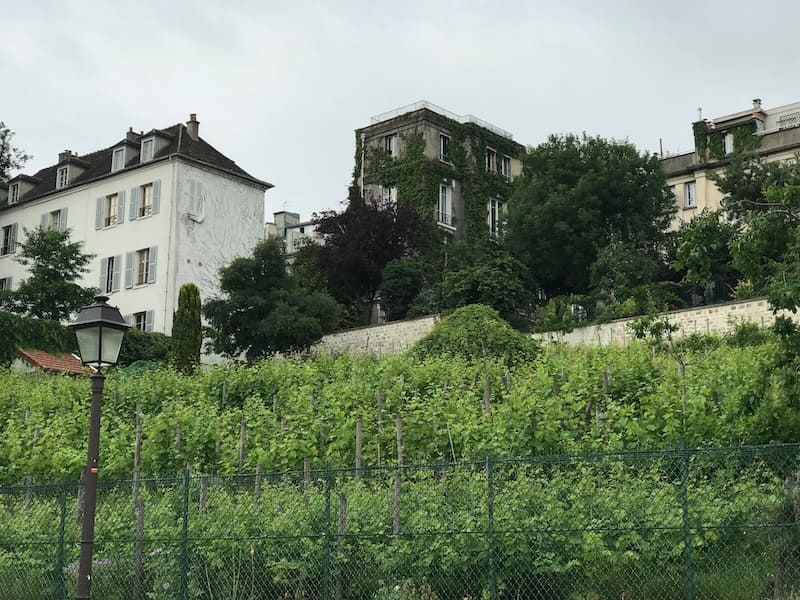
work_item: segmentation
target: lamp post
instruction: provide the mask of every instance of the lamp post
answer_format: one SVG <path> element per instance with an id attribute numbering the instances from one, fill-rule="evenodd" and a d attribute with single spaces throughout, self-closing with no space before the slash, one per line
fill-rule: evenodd
<path id="1" fill-rule="evenodd" d="M 91 387 L 92 393 L 88 443 L 87 462 L 84 473 L 84 487 L 83 522 L 76 599 L 87 600 L 91 598 L 92 561 L 98 472 L 99 468 L 99 445 L 101 406 L 105 377 L 101 371 L 102 367 L 116 364 L 124 335 L 129 326 L 122 317 L 118 309 L 107 304 L 108 296 L 98 295 L 93 304 L 82 309 L 69 327 L 75 331 L 82 363 L 94 367 L 95 371 L 91 376 Z"/>

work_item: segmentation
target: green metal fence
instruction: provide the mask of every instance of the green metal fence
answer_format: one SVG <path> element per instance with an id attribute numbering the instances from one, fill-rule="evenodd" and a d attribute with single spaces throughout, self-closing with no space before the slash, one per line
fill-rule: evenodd
<path id="1" fill-rule="evenodd" d="M 353 469 L 329 469 L 230 476 L 183 475 L 174 479 L 101 482 L 98 500 L 93 589 L 94 597 L 105 599 L 314 599 L 435 600 L 551 598 L 556 599 L 800 599 L 800 445 L 653 452 L 547 456 L 468 463 Z M 0 487 L 0 597 L 17 599 L 74 598 L 80 533 L 80 484 Z"/>

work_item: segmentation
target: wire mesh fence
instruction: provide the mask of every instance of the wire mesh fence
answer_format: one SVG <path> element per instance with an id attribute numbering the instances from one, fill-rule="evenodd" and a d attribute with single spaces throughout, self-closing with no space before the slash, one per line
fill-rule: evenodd
<path id="1" fill-rule="evenodd" d="M 549 599 L 796 599 L 800 591 L 800 445 L 653 452 L 542 456 L 510 460 L 488 458 L 483 462 L 336 470 L 328 469 L 230 476 L 183 475 L 172 479 L 101 481 L 99 488 L 93 568 L 93 597 L 107 599 L 231 599 L 342 600 L 351 598 L 380 600 Z M 82 485 L 69 482 L 61 485 L 0 487 L 0 596 L 17 599 L 72 598 L 76 591 Z"/>

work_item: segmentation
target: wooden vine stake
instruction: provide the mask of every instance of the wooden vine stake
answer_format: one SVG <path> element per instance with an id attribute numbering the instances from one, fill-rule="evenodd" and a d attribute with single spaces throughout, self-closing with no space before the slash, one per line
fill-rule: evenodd
<path id="1" fill-rule="evenodd" d="M 402 416 L 398 413 L 396 417 L 397 462 L 397 468 L 395 473 L 393 491 L 393 534 L 399 534 L 400 530 L 400 502 L 401 480 L 401 472 L 403 464 L 403 443 Z"/>
<path id="2" fill-rule="evenodd" d="M 303 466 L 304 476 L 304 491 L 307 492 L 310 486 L 311 478 L 311 462 L 310 458 L 305 458 Z"/>
<path id="3" fill-rule="evenodd" d="M 240 426 L 240 438 L 238 451 L 238 464 L 239 472 L 242 472 L 245 460 L 246 452 L 247 425 L 246 421 L 242 420 Z"/>
<path id="4" fill-rule="evenodd" d="M 30 512 L 32 505 L 32 494 L 33 476 L 30 472 L 26 478 L 26 494 L 25 511 Z M 34 430 L 32 449 L 32 453 L 34 452 L 40 435 L 40 429 L 37 425 Z"/>
<path id="5" fill-rule="evenodd" d="M 362 460 L 362 448 L 363 440 L 362 421 L 362 417 L 358 416 L 356 420 L 355 445 L 355 476 L 356 480 L 361 480 Z"/>
<path id="6" fill-rule="evenodd" d="M 263 464 L 259 463 L 257 466 L 256 471 L 254 486 L 254 504 L 258 504 L 261 495 L 262 481 L 264 469 Z"/>

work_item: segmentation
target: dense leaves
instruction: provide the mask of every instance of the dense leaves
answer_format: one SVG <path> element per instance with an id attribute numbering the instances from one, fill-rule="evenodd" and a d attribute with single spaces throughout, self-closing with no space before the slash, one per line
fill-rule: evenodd
<path id="1" fill-rule="evenodd" d="M 199 289 L 193 283 L 188 283 L 181 286 L 179 293 L 178 308 L 173 317 L 171 359 L 177 370 L 182 373 L 189 374 L 193 373 L 199 365 L 202 342 L 201 317 L 201 301 Z"/>
<path id="2" fill-rule="evenodd" d="M 258 243 L 251 256 L 237 258 L 230 264 L 220 270 L 220 286 L 224 297 L 207 300 L 203 310 L 211 325 L 205 330 L 214 351 L 236 358 L 243 356 L 251 362 L 277 352 L 303 350 L 336 327 L 340 309 L 331 297 L 323 293 L 304 293 L 299 287 L 295 278 L 287 272 L 283 240 L 267 239 Z"/>
<path id="3" fill-rule="evenodd" d="M 15 290 L 3 294 L 0 299 L 5 310 L 32 317 L 60 321 L 68 321 L 71 315 L 90 303 L 97 290 L 93 288 L 85 288 L 75 282 L 89 270 L 87 266 L 94 256 L 83 252 L 83 243 L 70 241 L 70 230 L 61 230 L 39 227 L 31 231 L 25 230 L 26 240 L 20 244 L 15 260 L 28 268 L 27 278 L 22 281 Z"/>
<path id="4" fill-rule="evenodd" d="M 6 182 L 10 177 L 11 171 L 20 169 L 31 157 L 23 151 L 12 144 L 12 140 L 14 133 L 0 120 L 0 182 Z"/>

